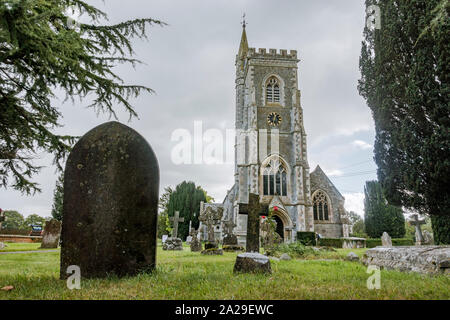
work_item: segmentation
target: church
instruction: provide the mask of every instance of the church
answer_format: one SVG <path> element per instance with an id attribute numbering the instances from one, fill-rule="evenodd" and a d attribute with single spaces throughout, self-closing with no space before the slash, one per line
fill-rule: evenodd
<path id="1" fill-rule="evenodd" d="M 326 238 L 335 238 L 348 237 L 349 224 L 344 205 L 344 198 L 318 165 L 311 173 L 307 158 L 307 141 L 303 121 L 303 110 L 301 104 L 301 94 L 298 88 L 298 59 L 296 50 L 257 49 L 249 47 L 244 22 L 238 54 L 236 58 L 236 100 L 235 123 L 236 134 L 235 145 L 235 163 L 234 184 L 225 197 L 223 203 L 202 204 L 201 211 L 218 209 L 223 210 L 223 220 L 232 220 L 236 225 L 234 232 L 240 244 L 245 244 L 247 228 L 247 216 L 239 213 L 239 203 L 248 203 L 249 193 L 259 194 L 260 203 L 268 205 L 270 209 L 276 208 L 273 213 L 277 226 L 277 232 L 285 242 L 296 241 L 297 232 L 306 231 L 313 231 Z"/>

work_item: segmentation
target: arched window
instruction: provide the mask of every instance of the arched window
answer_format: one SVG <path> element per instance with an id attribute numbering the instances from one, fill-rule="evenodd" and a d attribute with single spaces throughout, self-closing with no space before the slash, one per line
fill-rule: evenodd
<path id="1" fill-rule="evenodd" d="M 287 176 L 286 169 L 277 159 L 272 159 L 263 170 L 263 195 L 274 195 L 287 196 Z"/>
<path id="2" fill-rule="evenodd" d="M 329 220 L 329 206 L 326 194 L 322 191 L 318 190 L 314 195 L 313 200 L 313 206 L 314 220 L 325 220 L 325 221 Z"/>
<path id="3" fill-rule="evenodd" d="M 279 103 L 280 101 L 280 84 L 278 79 L 274 76 L 272 76 L 267 80 L 266 85 L 266 102 L 269 103 Z"/>

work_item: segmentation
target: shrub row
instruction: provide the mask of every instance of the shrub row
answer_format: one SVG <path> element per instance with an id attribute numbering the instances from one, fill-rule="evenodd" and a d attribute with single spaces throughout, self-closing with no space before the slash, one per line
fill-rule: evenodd
<path id="1" fill-rule="evenodd" d="M 318 241 L 318 245 L 321 246 L 329 247 L 342 248 L 344 239 L 338 238 L 320 238 Z"/>
<path id="2" fill-rule="evenodd" d="M 414 241 L 412 239 L 406 238 L 392 238 L 392 245 L 395 246 L 410 246 L 414 245 Z M 366 239 L 366 247 L 369 248 L 373 248 L 377 246 L 381 246 L 382 244 L 382 242 L 380 238 L 377 238 L 373 239 Z"/>
<path id="3" fill-rule="evenodd" d="M 297 233 L 297 241 L 304 245 L 315 245 L 316 233 L 314 232 L 300 231 L 298 232 Z"/>

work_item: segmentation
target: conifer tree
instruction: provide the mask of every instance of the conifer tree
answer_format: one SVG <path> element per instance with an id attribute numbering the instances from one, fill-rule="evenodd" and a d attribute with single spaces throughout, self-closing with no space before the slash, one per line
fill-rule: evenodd
<path id="1" fill-rule="evenodd" d="M 141 62 L 131 57 L 134 53 L 131 41 L 134 37 L 147 38 L 147 26 L 165 24 L 159 21 L 149 18 L 126 21 L 113 25 L 103 24 L 108 17 L 105 13 L 81 0 L 0 0 L 0 187 L 11 187 L 28 194 L 40 191 L 38 184 L 32 181 L 32 177 L 41 168 L 33 163 L 33 156 L 38 152 L 47 152 L 54 155 L 54 162 L 60 170 L 61 164 L 75 140 L 73 136 L 56 134 L 54 130 L 60 126 L 61 114 L 53 99 L 57 90 L 63 93 L 69 99 L 88 97 L 92 102 L 91 106 L 97 113 L 104 112 L 116 118 L 115 108 L 122 105 L 131 117 L 138 116 L 130 103 L 130 98 L 152 90 L 145 86 L 125 83 L 114 71 L 114 66 L 124 63 L 128 63 L 134 66 Z M 79 12 L 83 20 L 90 23 L 75 22 L 69 15 L 71 10 Z"/>
<path id="2" fill-rule="evenodd" d="M 387 232 L 391 237 L 398 238 L 402 238 L 405 234 L 405 219 L 401 208 L 390 205 L 387 201 L 383 194 L 382 188 L 380 183 L 376 181 L 367 181 L 364 190 L 365 197 L 364 202 L 364 211 L 365 215 L 364 219 L 365 227 L 365 231 L 370 238 L 378 238 L 382 236 L 383 232 Z"/>
<path id="3" fill-rule="evenodd" d="M 449 16 L 450 0 L 413 0 L 409 1 L 383 0 L 366 0 L 366 6 L 377 5 L 381 16 L 381 29 L 373 29 L 365 28 L 360 59 L 361 80 L 359 82 L 359 92 L 365 98 L 374 118 L 376 134 L 374 150 L 376 163 L 378 167 L 378 177 L 387 198 L 391 204 L 424 214 L 430 214 L 436 243 L 450 244 L 450 159 L 447 154 L 450 149 L 450 105 L 448 101 L 450 94 L 449 82 L 450 72 L 450 21 Z"/>
<path id="4" fill-rule="evenodd" d="M 52 209 L 51 214 L 53 218 L 59 221 L 62 221 L 63 213 L 63 202 L 64 192 L 63 188 L 64 184 L 64 175 L 62 172 L 59 176 L 55 186 L 53 201 Z"/>
<path id="5" fill-rule="evenodd" d="M 173 190 L 170 196 L 168 207 L 168 213 L 169 217 L 173 217 L 176 211 L 179 211 L 179 215 L 184 218 L 184 222 L 178 224 L 178 237 L 184 240 L 189 234 L 189 221 L 192 221 L 192 227 L 197 229 L 199 226 L 199 220 L 198 220 L 200 209 L 200 201 L 206 202 L 206 198 L 204 190 L 199 186 L 195 186 L 195 182 L 188 182 L 184 181 L 176 186 L 175 190 Z"/>

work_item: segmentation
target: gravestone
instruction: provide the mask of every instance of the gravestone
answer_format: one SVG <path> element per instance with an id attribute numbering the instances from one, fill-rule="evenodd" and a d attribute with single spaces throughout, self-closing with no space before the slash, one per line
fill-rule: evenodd
<path id="1" fill-rule="evenodd" d="M 163 250 L 183 250 L 182 244 L 182 240 L 178 237 L 178 223 L 180 222 L 184 222 L 184 218 L 180 218 L 179 213 L 179 211 L 176 211 L 173 217 L 170 217 L 170 221 L 173 221 L 172 237 L 168 237 L 164 243 L 163 244 Z"/>
<path id="2" fill-rule="evenodd" d="M 61 231 L 61 222 L 55 219 L 51 219 L 51 220 L 46 222 L 45 225 L 43 234 L 42 239 L 41 247 L 39 247 L 43 249 L 46 248 L 57 248 L 59 244 L 60 237 Z"/>
<path id="3" fill-rule="evenodd" d="M 215 239 L 214 230 L 215 225 L 221 221 L 223 214 L 223 207 L 214 207 L 210 205 L 202 203 L 200 207 L 207 207 L 203 210 L 201 210 L 199 217 L 199 221 L 206 225 L 207 231 L 207 237 L 208 242 L 205 245 L 205 249 L 209 249 L 218 248 L 218 245 Z"/>
<path id="4" fill-rule="evenodd" d="M 4 248 L 8 246 L 2 242 L 0 242 L 0 250 L 4 249 Z"/>
<path id="5" fill-rule="evenodd" d="M 433 234 L 426 230 L 424 230 L 423 235 L 424 240 L 423 244 L 426 245 L 433 245 L 434 243 L 434 241 Z"/>
<path id="6" fill-rule="evenodd" d="M 192 236 L 187 236 L 186 241 L 187 244 L 190 244 L 192 240 Z"/>
<path id="7" fill-rule="evenodd" d="M 426 223 L 425 220 L 419 220 L 419 219 L 417 214 L 415 214 L 411 216 L 412 220 L 409 221 L 410 225 L 414 226 L 416 231 L 415 233 L 416 241 L 416 245 L 422 245 L 424 241 L 424 239 L 421 230 L 421 225 Z"/>
<path id="8" fill-rule="evenodd" d="M 192 237 L 192 241 L 190 242 L 190 246 L 191 252 L 197 252 L 202 251 L 202 246 L 198 236 L 198 230 L 192 229 L 191 228 L 190 236 Z"/>
<path id="9" fill-rule="evenodd" d="M 166 234 L 162 235 L 162 243 L 165 243 L 168 237 L 168 235 L 164 235 Z"/>
<path id="10" fill-rule="evenodd" d="M 159 171 L 157 159 L 151 147 L 141 135 L 134 130 L 117 122 L 109 122 L 98 126 L 87 133 L 76 143 L 67 160 L 64 178 L 64 191 L 60 278 L 68 278 L 67 269 L 69 265 L 79 266 L 82 278 L 106 277 L 111 274 L 119 276 L 133 275 L 141 272 L 154 270 L 156 262 L 156 238 L 159 184 Z"/>
<path id="11" fill-rule="evenodd" d="M 392 247 L 392 242 L 391 238 L 387 232 L 383 232 L 381 239 L 382 243 L 382 246 L 385 247 Z"/>
<path id="12" fill-rule="evenodd" d="M 238 242 L 236 235 L 233 234 L 233 228 L 237 226 L 236 225 L 231 219 L 227 221 L 222 222 L 225 235 L 223 239 L 223 245 L 228 245 L 235 246 L 239 243 Z"/>
<path id="13" fill-rule="evenodd" d="M 259 244 L 260 218 L 261 215 L 266 216 L 268 215 L 268 206 L 264 205 L 259 202 L 259 195 L 251 193 L 249 195 L 249 204 L 239 204 L 239 214 L 248 214 L 247 226 L 246 249 L 247 252 L 259 252 L 260 247 Z"/>

